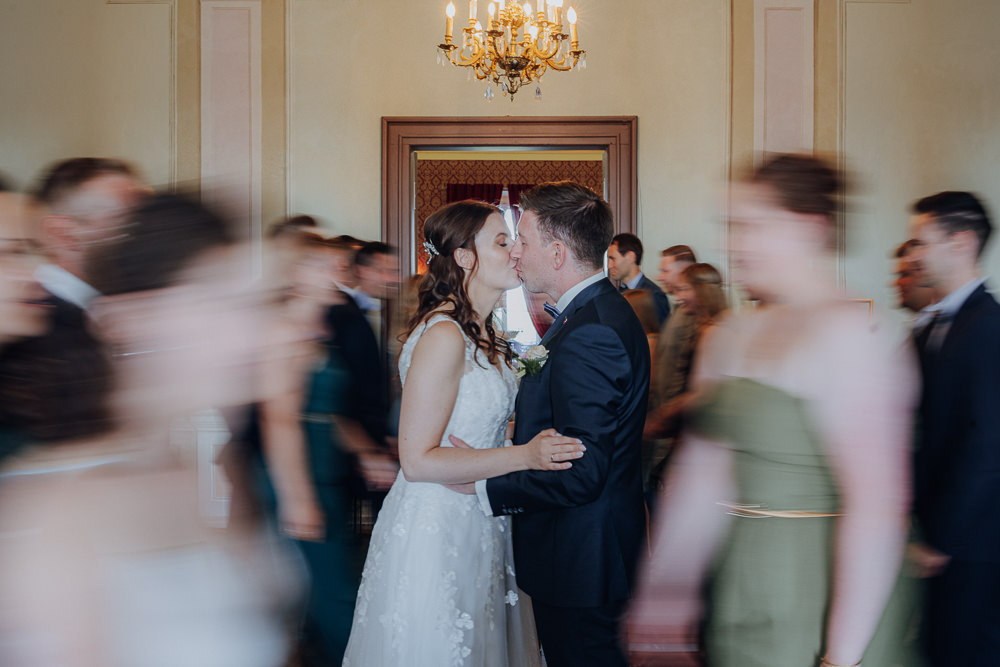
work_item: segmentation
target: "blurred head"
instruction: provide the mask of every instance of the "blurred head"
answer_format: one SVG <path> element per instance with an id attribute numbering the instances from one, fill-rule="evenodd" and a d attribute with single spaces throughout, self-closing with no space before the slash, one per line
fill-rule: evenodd
<path id="1" fill-rule="evenodd" d="M 753 299 L 771 300 L 793 288 L 806 276 L 814 274 L 818 259 L 828 257 L 835 237 L 835 217 L 844 182 L 837 170 L 814 156 L 782 154 L 772 157 L 733 186 L 731 198 L 730 244 L 736 278 Z"/>
<path id="2" fill-rule="evenodd" d="M 919 267 L 921 286 L 943 288 L 957 275 L 963 276 L 975 270 L 982 253 L 991 236 L 992 226 L 988 213 L 977 197 L 969 192 L 946 191 L 919 200 L 913 207 L 914 215 L 911 221 L 911 237 L 915 243 L 912 253 L 913 260 Z"/>
<path id="3" fill-rule="evenodd" d="M 370 296 L 382 299 L 390 298 L 396 291 L 400 283 L 400 275 L 399 262 L 393 247 L 381 242 L 369 242 L 362 245 L 355 255 L 354 260 L 354 266 L 358 289 Z"/>
<path id="4" fill-rule="evenodd" d="M 48 307 L 43 304 L 45 293 L 32 277 L 38 262 L 37 248 L 28 231 L 32 203 L 29 197 L 10 193 L 0 193 L 0 343 L 6 343 L 19 338 L 43 334 L 48 325 Z"/>
<path id="5" fill-rule="evenodd" d="M 178 195 L 158 195 L 145 200 L 129 217 L 122 237 L 99 254 L 103 269 L 96 286 L 106 295 L 97 306 L 96 318 L 118 364 L 119 394 L 127 413 L 148 412 L 166 413 L 247 403 L 258 398 L 257 364 L 263 356 L 267 320 L 260 286 L 250 281 L 246 254 L 234 244 L 224 220 L 200 204 Z"/>
<path id="6" fill-rule="evenodd" d="M 613 217 L 609 204 L 589 188 L 569 181 L 541 184 L 520 195 L 520 206 L 523 212 L 518 224 L 518 232 L 511 255 L 517 262 L 518 274 L 529 292 L 559 295 L 578 281 L 574 276 L 585 277 L 603 269 L 605 255 L 613 236 Z"/>
<path id="7" fill-rule="evenodd" d="M 692 249 L 686 245 L 674 245 L 662 251 L 659 269 L 658 281 L 666 293 L 674 295 L 677 282 L 682 271 L 696 261 L 695 255 Z"/>
<path id="8" fill-rule="evenodd" d="M 648 290 L 638 289 L 629 289 L 624 292 L 623 295 L 629 303 L 633 310 L 636 314 L 646 334 L 658 334 L 660 330 L 660 326 L 659 319 L 654 299 L 652 295 Z"/>
<path id="9" fill-rule="evenodd" d="M 517 286 L 518 280 L 509 251 L 510 241 L 507 228 L 499 208 L 484 202 L 467 200 L 448 204 L 430 215 L 424 223 L 423 236 L 437 253 L 431 253 L 427 271 L 419 288 L 418 306 L 408 326 L 407 335 L 433 311 L 443 306 L 449 311 L 470 338 L 478 343 L 487 354 L 491 363 L 495 363 L 499 350 L 509 362 L 511 352 L 508 345 L 496 335 L 490 313 L 476 313 L 469 293 L 490 290 L 499 293 Z M 480 328 L 477 320 L 485 316 L 485 330 Z"/>
<path id="10" fill-rule="evenodd" d="M 301 250 L 297 255 L 291 270 L 293 293 L 297 296 L 313 301 L 329 305 L 335 302 L 339 291 L 336 286 L 335 277 L 338 260 L 341 254 L 335 244 L 314 233 L 304 232 L 301 239 Z"/>
<path id="11" fill-rule="evenodd" d="M 712 320 L 728 307 L 722 285 L 722 278 L 718 271 L 711 265 L 706 263 L 694 263 L 682 271 L 677 283 L 675 295 L 678 307 L 700 320 Z"/>
<path id="12" fill-rule="evenodd" d="M 638 237 L 632 234 L 625 233 L 614 236 L 607 252 L 607 260 L 608 274 L 611 279 L 620 282 L 627 282 L 633 279 L 641 270 L 641 263 L 643 252 L 642 244 Z"/>
<path id="13" fill-rule="evenodd" d="M 50 261 L 88 283 L 92 281 L 93 257 L 102 246 L 117 235 L 129 212 L 148 192 L 131 166 L 122 161 L 102 158 L 74 158 L 54 164 L 44 176 L 36 194 L 47 210 L 41 221 L 41 239 Z"/>
<path id="14" fill-rule="evenodd" d="M 895 259 L 895 273 L 896 277 L 893 284 L 897 291 L 898 307 L 913 312 L 917 312 L 937 301 L 935 289 L 921 286 L 920 265 L 915 261 L 914 252 L 917 246 L 914 240 L 910 239 L 899 246 L 894 253 Z"/>

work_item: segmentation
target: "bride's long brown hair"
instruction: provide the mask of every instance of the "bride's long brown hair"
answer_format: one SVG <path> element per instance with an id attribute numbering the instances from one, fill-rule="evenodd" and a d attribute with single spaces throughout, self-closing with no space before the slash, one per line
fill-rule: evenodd
<path id="1" fill-rule="evenodd" d="M 469 280 L 478 268 L 478 256 L 475 246 L 475 238 L 491 214 L 501 212 L 496 206 L 480 201 L 466 200 L 446 205 L 429 216 L 423 226 L 423 236 L 433 247 L 437 254 L 429 252 L 428 270 L 419 287 L 417 308 L 400 339 L 405 340 L 434 311 L 440 309 L 454 319 L 466 334 L 485 354 L 490 364 L 495 364 L 500 357 L 508 366 L 512 363 L 513 353 L 509 343 L 496 333 L 491 312 L 486 314 L 485 325 L 481 330 L 467 290 Z M 468 274 L 456 262 L 454 254 L 461 247 L 473 253 L 474 263 Z"/>

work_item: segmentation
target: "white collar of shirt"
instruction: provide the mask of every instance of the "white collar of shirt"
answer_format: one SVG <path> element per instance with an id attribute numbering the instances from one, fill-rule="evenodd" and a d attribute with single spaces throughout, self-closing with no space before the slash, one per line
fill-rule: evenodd
<path id="1" fill-rule="evenodd" d="M 951 317 L 955 315 L 976 289 L 986 281 L 985 276 L 971 280 L 949 294 L 936 304 L 926 307 L 921 313 L 927 312 L 931 317 L 935 313 L 939 312 L 944 316 Z"/>
<path id="2" fill-rule="evenodd" d="M 51 264 L 43 264 L 36 269 L 35 278 L 48 292 L 61 299 L 86 310 L 94 299 L 101 295 L 98 291 L 82 280 L 59 266 Z"/>
<path id="3" fill-rule="evenodd" d="M 639 283 L 643 277 L 643 273 L 640 271 L 633 279 L 623 284 L 628 289 L 636 289 Z"/>
<path id="4" fill-rule="evenodd" d="M 556 308 L 562 313 L 566 308 L 576 296 L 586 288 L 595 283 L 601 280 L 605 277 L 603 271 L 600 271 L 578 283 L 565 292 L 559 299 L 556 304 Z"/>
<path id="5" fill-rule="evenodd" d="M 361 310 L 368 311 L 381 311 L 382 307 L 381 301 L 367 294 L 360 290 L 355 290 L 352 296 Z"/>

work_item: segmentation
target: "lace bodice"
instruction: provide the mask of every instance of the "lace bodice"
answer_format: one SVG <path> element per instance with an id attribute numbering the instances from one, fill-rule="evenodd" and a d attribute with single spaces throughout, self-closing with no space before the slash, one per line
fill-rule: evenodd
<path id="1" fill-rule="evenodd" d="M 454 435 L 473 447 L 482 449 L 496 446 L 503 442 L 506 425 L 512 415 L 514 399 L 517 389 L 517 378 L 513 370 L 502 364 L 500 369 L 489 364 L 485 354 L 462 332 L 465 343 L 465 370 L 459 386 L 458 397 L 441 441 L 441 446 L 450 446 L 448 435 Z M 457 323 L 447 315 L 439 314 L 433 316 L 415 330 L 404 343 L 399 362 L 400 377 L 404 386 L 414 350 L 421 335 L 434 325 L 444 322 L 461 330 Z"/>

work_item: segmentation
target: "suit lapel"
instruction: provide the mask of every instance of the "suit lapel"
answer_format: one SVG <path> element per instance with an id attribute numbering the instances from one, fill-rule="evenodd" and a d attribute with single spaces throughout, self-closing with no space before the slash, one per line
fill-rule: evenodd
<path id="1" fill-rule="evenodd" d="M 988 298 L 985 283 L 977 287 L 965 301 L 956 313 L 946 333 L 937 350 L 938 354 L 954 345 L 954 341 L 960 339 L 964 331 L 976 318 L 980 310 L 984 298 Z"/>
<path id="2" fill-rule="evenodd" d="M 604 278 L 589 286 L 580 292 L 567 306 L 546 333 L 541 342 L 541 344 L 547 347 L 549 342 L 553 340 L 555 336 L 580 308 L 597 296 L 605 291 L 616 292 L 617 288 L 611 283 L 609 279 Z"/>

